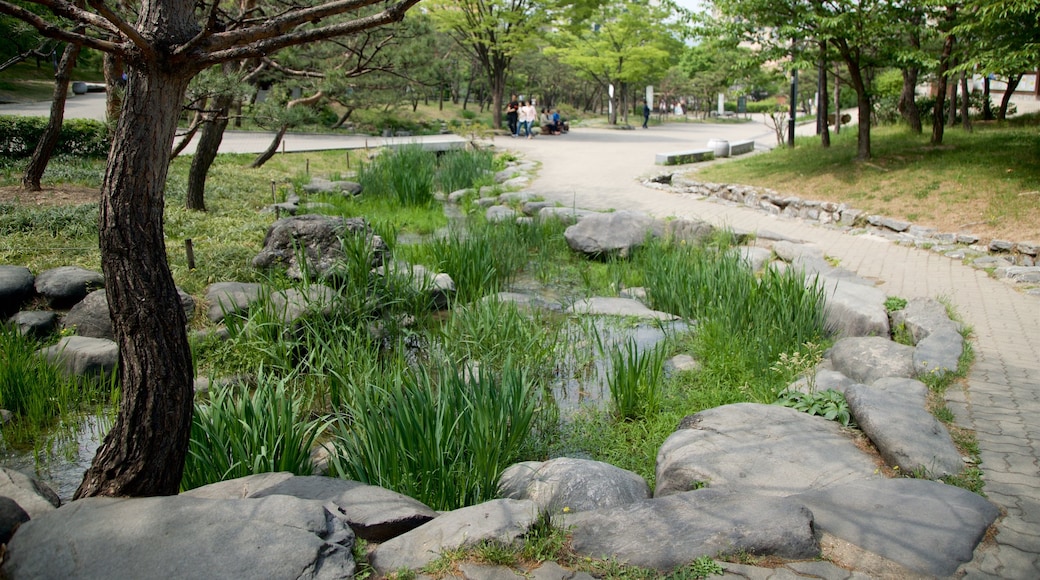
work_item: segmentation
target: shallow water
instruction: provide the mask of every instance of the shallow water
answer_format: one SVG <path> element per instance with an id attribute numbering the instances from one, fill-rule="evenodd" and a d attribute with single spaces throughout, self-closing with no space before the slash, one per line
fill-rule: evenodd
<path id="1" fill-rule="evenodd" d="M 0 465 L 31 475 L 46 484 L 57 493 L 63 503 L 70 501 L 92 461 L 104 435 L 111 425 L 111 418 L 106 415 L 79 415 L 65 420 L 63 425 L 50 434 L 46 435 L 46 441 L 40 445 L 40 451 L 4 448 Z"/>

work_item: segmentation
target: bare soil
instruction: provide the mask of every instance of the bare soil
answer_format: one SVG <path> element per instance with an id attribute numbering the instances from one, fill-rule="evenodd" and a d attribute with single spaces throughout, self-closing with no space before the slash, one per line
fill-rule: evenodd
<path id="1" fill-rule="evenodd" d="M 68 205 L 72 206 L 98 202 L 100 198 L 100 189 L 64 184 L 56 186 L 44 186 L 41 191 L 29 192 L 18 186 L 10 186 L 0 187 L 0 203 L 5 203 L 26 206 L 59 206 Z"/>

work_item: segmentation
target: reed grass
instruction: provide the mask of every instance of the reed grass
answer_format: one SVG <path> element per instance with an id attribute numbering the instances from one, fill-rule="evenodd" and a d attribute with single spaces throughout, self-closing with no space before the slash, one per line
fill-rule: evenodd
<path id="1" fill-rule="evenodd" d="M 498 477 L 509 464 L 517 459 L 530 430 L 537 402 L 522 373 L 510 364 L 498 375 L 483 373 L 467 376 L 455 367 L 442 365 L 436 375 L 422 369 L 400 373 L 382 384 L 367 384 L 336 429 L 329 469 L 333 474 L 384 487 L 417 499 L 435 509 L 450 510 L 492 499 L 496 496 Z"/>
<path id="2" fill-rule="evenodd" d="M 663 399 L 662 381 L 665 350 L 660 345 L 647 349 L 640 349 L 634 339 L 630 338 L 623 343 L 612 345 L 604 354 L 609 355 L 610 367 L 608 374 L 608 383 L 615 416 L 619 421 L 628 421 L 642 419 L 658 412 Z"/>
<path id="3" fill-rule="evenodd" d="M 255 390 L 251 394 L 247 389 L 235 387 L 214 391 L 207 403 L 196 403 L 189 446 L 181 487 L 185 490 L 220 481 L 257 473 L 287 471 L 299 475 L 312 474 L 311 448 L 328 426 L 327 419 L 310 418 L 303 398 L 291 388 L 292 376 L 277 378 L 260 369 Z"/>

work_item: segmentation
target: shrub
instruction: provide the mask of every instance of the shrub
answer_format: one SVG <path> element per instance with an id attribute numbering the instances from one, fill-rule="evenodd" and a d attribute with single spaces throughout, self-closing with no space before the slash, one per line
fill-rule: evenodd
<path id="1" fill-rule="evenodd" d="M 103 122 L 81 119 L 69 119 L 63 123 L 55 153 L 87 157 L 105 157 L 109 149 L 108 128 Z M 0 157 L 22 158 L 30 156 L 41 138 L 47 123 L 47 117 L 0 116 Z"/>

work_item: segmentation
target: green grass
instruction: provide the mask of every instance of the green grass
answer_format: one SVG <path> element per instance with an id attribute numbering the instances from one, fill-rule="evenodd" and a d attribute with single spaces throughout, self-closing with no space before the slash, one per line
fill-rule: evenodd
<path id="1" fill-rule="evenodd" d="M 778 148 L 770 152 L 700 169 L 695 178 L 713 182 L 757 185 L 809 199 L 845 202 L 858 209 L 902 219 L 916 213 L 916 223 L 938 227 L 941 231 L 969 230 L 981 236 L 1015 240 L 1040 238 L 1040 210 L 1035 193 L 1040 177 L 1040 118 L 1033 116 L 1002 125 L 977 123 L 972 134 L 954 128 L 946 131 L 943 146 L 930 146 L 928 133 L 918 136 L 899 126 L 879 127 L 872 130 L 873 158 L 868 162 L 856 162 L 856 132 L 849 130 L 833 136 L 831 148 L 820 148 L 817 138 L 799 138 L 794 149 Z"/>

